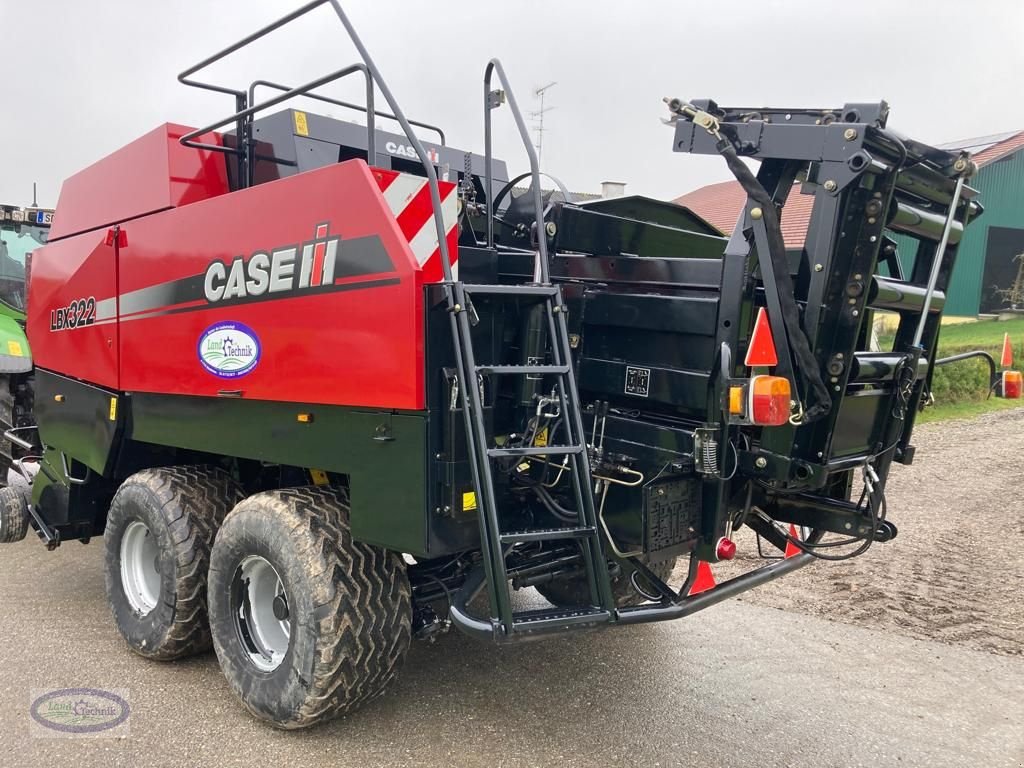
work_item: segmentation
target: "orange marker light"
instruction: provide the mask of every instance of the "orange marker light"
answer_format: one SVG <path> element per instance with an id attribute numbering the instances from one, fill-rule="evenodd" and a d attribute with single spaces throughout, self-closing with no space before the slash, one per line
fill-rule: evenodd
<path id="1" fill-rule="evenodd" d="M 729 413 L 735 415 L 742 415 L 744 403 L 743 400 L 744 390 L 742 386 L 729 386 Z"/>
<path id="2" fill-rule="evenodd" d="M 779 364 L 775 345 L 766 310 L 762 306 L 758 311 L 754 327 L 746 353 L 744 364 L 748 367 L 770 367 Z"/>
<path id="3" fill-rule="evenodd" d="M 1002 397 L 1010 399 L 1020 399 L 1022 396 L 1022 381 L 1024 377 L 1020 371 L 1004 371 L 1002 374 Z"/>
<path id="4" fill-rule="evenodd" d="M 790 405 L 791 391 L 788 379 L 781 377 L 764 375 L 751 378 L 749 388 L 750 398 L 748 415 L 754 424 L 765 426 L 775 426 L 787 424 L 790 414 Z"/>

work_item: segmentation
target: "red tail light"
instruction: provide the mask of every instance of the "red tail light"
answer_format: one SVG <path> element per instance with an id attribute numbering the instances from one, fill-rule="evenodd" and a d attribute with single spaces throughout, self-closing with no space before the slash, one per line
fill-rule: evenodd
<path id="1" fill-rule="evenodd" d="M 749 407 L 748 412 L 750 420 L 755 424 L 763 426 L 775 426 L 787 424 L 790 414 L 790 406 L 791 392 L 789 380 L 782 377 L 764 375 L 754 377 L 750 380 L 749 391 Z"/>
<path id="2" fill-rule="evenodd" d="M 1022 396 L 1022 379 L 1024 379 L 1021 372 L 1017 371 L 1004 371 L 1002 374 L 1002 397 L 1010 399 L 1020 399 Z"/>

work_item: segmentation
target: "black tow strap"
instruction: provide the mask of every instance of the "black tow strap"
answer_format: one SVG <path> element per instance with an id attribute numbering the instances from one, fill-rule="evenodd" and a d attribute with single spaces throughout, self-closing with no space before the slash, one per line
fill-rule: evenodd
<path id="1" fill-rule="evenodd" d="M 774 201 L 747 166 L 740 159 L 733 144 L 727 138 L 721 138 L 715 146 L 725 160 L 730 170 L 749 197 L 761 207 L 769 246 L 769 260 L 773 274 L 763 279 L 773 279 L 778 287 L 779 302 L 786 333 L 806 390 L 810 390 L 814 397 L 814 404 L 807 404 L 800 423 L 812 422 L 828 414 L 832 406 L 830 393 L 822 378 L 819 364 L 813 353 L 808 339 L 802 327 L 777 210 Z"/>

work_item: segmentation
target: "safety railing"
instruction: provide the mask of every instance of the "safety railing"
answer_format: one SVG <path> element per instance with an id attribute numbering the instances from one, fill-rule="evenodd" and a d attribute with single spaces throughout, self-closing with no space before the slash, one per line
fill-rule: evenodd
<path id="1" fill-rule="evenodd" d="M 375 163 L 374 130 L 374 115 L 381 115 L 374 108 L 374 92 L 377 88 L 393 113 L 382 115 L 399 123 L 409 144 L 416 152 L 427 176 L 444 277 L 448 284 L 453 280 L 443 218 L 437 173 L 410 121 L 405 115 L 338 0 L 313 0 L 187 69 L 177 77 L 181 84 L 234 96 L 237 109 L 232 115 L 180 137 L 183 145 L 239 156 L 239 183 L 244 185 L 250 178 L 252 160 L 258 157 L 250 147 L 251 139 L 250 131 L 253 114 L 298 96 L 321 97 L 310 94 L 312 90 L 356 72 L 362 71 L 367 82 L 368 161 Z M 192 79 L 195 74 L 323 5 L 332 7 L 362 59 L 363 64 L 354 64 L 284 92 L 278 96 L 256 105 L 251 105 L 251 91 L 258 85 L 282 88 L 266 81 L 257 81 L 247 90 L 240 90 L 226 86 Z M 201 136 L 235 122 L 239 147 L 229 147 L 196 141 Z M 434 127 L 421 123 L 421 127 L 438 130 Z"/>
<path id="2" fill-rule="evenodd" d="M 543 200 L 540 182 L 539 161 L 526 125 L 500 61 L 495 58 L 490 61 L 485 69 L 484 82 L 485 179 L 485 191 L 490 207 L 493 188 L 491 112 L 499 106 L 503 100 L 507 101 L 529 159 L 531 183 L 536 228 L 537 250 L 534 272 L 535 279 L 542 284 L 549 283 L 547 244 L 544 228 Z M 494 215 L 498 211 L 490 210 L 487 219 L 487 248 L 494 248 Z M 491 81 L 493 72 L 498 75 L 503 91 L 491 91 Z"/>

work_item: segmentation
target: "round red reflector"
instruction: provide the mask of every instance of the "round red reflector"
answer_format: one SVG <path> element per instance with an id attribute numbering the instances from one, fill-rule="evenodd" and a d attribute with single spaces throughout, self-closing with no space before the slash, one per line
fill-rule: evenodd
<path id="1" fill-rule="evenodd" d="M 736 544 L 731 539 L 723 537 L 718 542 L 716 548 L 716 555 L 719 560 L 730 560 L 734 558 L 737 550 Z"/>

